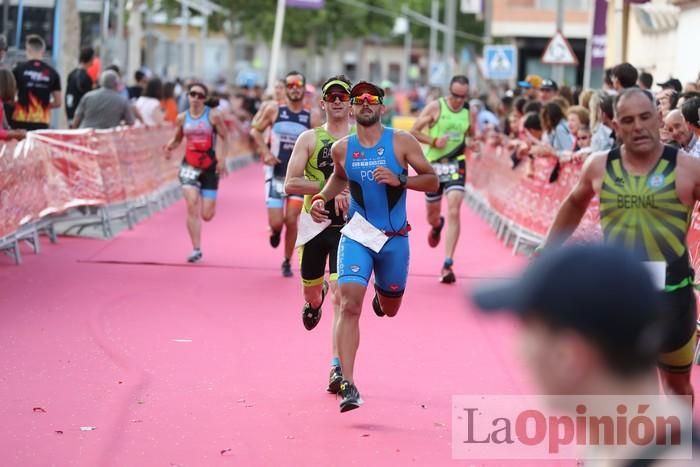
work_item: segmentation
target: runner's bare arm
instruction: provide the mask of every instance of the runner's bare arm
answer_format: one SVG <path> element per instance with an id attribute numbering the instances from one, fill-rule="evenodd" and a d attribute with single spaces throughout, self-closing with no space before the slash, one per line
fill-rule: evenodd
<path id="1" fill-rule="evenodd" d="M 562 204 L 541 246 L 550 247 L 562 244 L 571 236 L 579 224 L 593 198 L 599 190 L 607 159 L 607 153 L 598 153 L 588 158 L 585 162 L 578 182 Z"/>
<path id="2" fill-rule="evenodd" d="M 692 156 L 680 150 L 677 157 L 677 170 L 676 191 L 681 202 L 688 207 L 693 207 L 697 201 L 700 201 L 700 159 Z"/>
<path id="3" fill-rule="evenodd" d="M 285 191 L 287 194 L 306 195 L 312 195 L 318 193 L 322 187 L 319 181 L 307 180 L 304 175 L 304 170 L 316 143 L 316 139 L 314 130 L 307 130 L 301 134 L 295 143 L 293 151 L 288 165 L 285 183 Z"/>
<path id="4" fill-rule="evenodd" d="M 263 157 L 264 162 L 269 165 L 273 165 L 280 162 L 271 152 L 269 147 L 265 143 L 263 133 L 266 129 L 272 125 L 276 117 L 278 109 L 276 102 L 271 104 L 265 108 L 256 124 L 252 125 L 250 132 L 250 135 L 253 139 L 259 152 Z"/>
<path id="5" fill-rule="evenodd" d="M 211 110 L 209 117 L 213 126 L 216 130 L 216 136 L 219 140 L 216 146 L 216 159 L 222 164 L 226 158 L 226 153 L 228 141 L 228 129 L 226 126 L 223 115 L 217 110 Z"/>
<path id="6" fill-rule="evenodd" d="M 334 143 L 331 149 L 331 153 L 334 164 L 334 171 L 321 191 L 317 196 L 322 199 L 312 204 L 310 213 L 315 222 L 321 222 L 328 218 L 328 211 L 325 210 L 325 202 L 318 202 L 322 200 L 329 200 L 340 194 L 347 187 L 348 179 L 344 166 L 347 147 L 348 136 Z"/>
<path id="7" fill-rule="evenodd" d="M 217 170 L 225 174 L 226 170 L 226 156 L 228 149 L 228 129 L 226 125 L 222 114 L 218 110 L 212 109 L 210 112 L 210 120 L 216 131 L 218 141 L 215 150 L 217 162 Z"/>
<path id="8" fill-rule="evenodd" d="M 414 169 L 417 175 L 408 177 L 406 187 L 408 189 L 425 192 L 436 192 L 439 188 L 439 180 L 433 168 L 423 155 L 423 151 L 418 142 L 409 132 L 403 131 L 397 131 L 394 136 L 395 140 L 398 144 L 399 151 L 404 154 L 404 159 L 408 165 Z"/>
<path id="9" fill-rule="evenodd" d="M 430 145 L 433 141 L 433 139 L 423 131 L 435 123 L 437 111 L 439 110 L 439 101 L 434 101 L 429 104 L 426 107 L 417 118 L 410 132 L 419 142 Z"/>
<path id="10" fill-rule="evenodd" d="M 166 151 L 171 151 L 178 147 L 182 141 L 183 137 L 183 129 L 185 114 L 181 112 L 178 116 L 175 123 L 176 124 L 176 128 L 174 136 L 171 139 L 166 145 L 165 148 Z"/>

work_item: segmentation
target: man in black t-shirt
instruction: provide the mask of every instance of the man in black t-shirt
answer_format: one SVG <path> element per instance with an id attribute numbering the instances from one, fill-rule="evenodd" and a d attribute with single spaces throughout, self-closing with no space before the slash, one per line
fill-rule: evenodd
<path id="1" fill-rule="evenodd" d="M 11 126 L 18 129 L 33 130 L 49 128 L 51 116 L 51 109 L 61 107 L 61 87 L 59 74 L 50 66 L 42 61 L 45 49 L 45 42 L 40 36 L 31 34 L 26 38 L 26 45 L 27 61 L 18 64 L 13 71 L 17 86 L 17 101 L 13 112 Z"/>
<path id="2" fill-rule="evenodd" d="M 81 50 L 79 58 L 79 66 L 70 73 L 67 78 L 65 102 L 67 118 L 70 124 L 80 101 L 85 94 L 93 89 L 93 82 L 87 71 L 94 61 L 95 53 L 93 47 L 86 47 Z"/>

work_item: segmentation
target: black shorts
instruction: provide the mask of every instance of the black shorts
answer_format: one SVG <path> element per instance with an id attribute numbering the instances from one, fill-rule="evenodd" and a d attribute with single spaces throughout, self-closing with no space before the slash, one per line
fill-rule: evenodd
<path id="1" fill-rule="evenodd" d="M 330 280 L 337 280 L 337 257 L 338 247 L 341 236 L 341 227 L 329 226 L 323 231 L 304 245 L 299 248 L 299 252 L 301 267 L 302 284 L 306 287 L 322 284 L 326 269 L 326 257 L 328 262 L 330 276 Z"/>
<path id="2" fill-rule="evenodd" d="M 426 193 L 426 201 L 431 202 L 436 202 L 441 200 L 443 193 L 447 193 L 455 190 L 465 192 L 466 172 L 466 158 L 464 154 L 459 155 L 449 159 L 445 158 L 431 164 L 437 175 L 440 183 L 438 191 L 434 193 Z"/>
<path id="3" fill-rule="evenodd" d="M 206 169 L 195 168 L 183 160 L 179 173 L 179 179 L 182 186 L 193 186 L 201 190 L 203 197 L 207 197 L 218 190 L 219 176 L 216 171 L 216 162 Z"/>
<path id="4" fill-rule="evenodd" d="M 668 332 L 662 348 L 662 353 L 659 359 L 659 366 L 667 371 L 676 372 L 685 372 L 690 370 L 694 357 L 696 338 L 696 323 L 697 317 L 695 293 L 691 285 L 671 292 L 664 293 L 667 303 L 667 312 L 670 319 Z"/>

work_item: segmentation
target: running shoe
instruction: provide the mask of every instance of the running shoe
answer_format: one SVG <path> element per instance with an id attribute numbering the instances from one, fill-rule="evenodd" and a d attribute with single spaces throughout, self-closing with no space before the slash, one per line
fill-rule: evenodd
<path id="1" fill-rule="evenodd" d="M 342 373 L 340 366 L 332 366 L 329 377 L 329 381 L 327 389 L 327 392 L 333 394 L 338 394 L 340 391 L 342 380 L 343 380 Z"/>
<path id="2" fill-rule="evenodd" d="M 372 306 L 374 311 L 377 316 L 381 317 L 385 316 L 385 314 L 382 309 L 377 294 L 375 294 L 375 295 L 372 302 Z"/>
<path id="3" fill-rule="evenodd" d="M 190 263 L 194 263 L 199 262 L 202 258 L 202 253 L 200 249 L 194 249 L 192 253 L 188 258 L 187 261 Z"/>
<path id="4" fill-rule="evenodd" d="M 451 267 L 443 267 L 442 274 L 440 280 L 441 283 L 447 284 L 451 284 L 456 282 L 456 277 Z"/>
<path id="5" fill-rule="evenodd" d="M 329 285 L 327 281 L 323 282 L 321 302 L 318 308 L 313 308 L 307 301 L 304 305 L 302 315 L 303 323 L 305 328 L 310 331 L 316 327 L 320 321 L 322 314 L 322 309 L 321 309 L 327 293 Z"/>
<path id="6" fill-rule="evenodd" d="M 273 231 L 270 235 L 269 240 L 270 244 L 273 248 L 277 248 L 279 246 L 281 238 L 281 231 Z"/>
<path id="7" fill-rule="evenodd" d="M 360 407 L 363 402 L 361 398 L 358 390 L 355 385 L 344 379 L 340 384 L 340 393 L 343 398 L 340 403 L 340 411 L 341 413 L 356 409 Z"/>
<path id="8" fill-rule="evenodd" d="M 285 277 L 292 277 L 293 275 L 290 262 L 287 258 L 283 262 L 281 267 L 282 271 L 282 275 Z"/>
<path id="9" fill-rule="evenodd" d="M 434 227 L 430 230 L 428 240 L 429 246 L 435 248 L 439 244 L 441 236 L 441 232 L 444 226 L 445 220 L 444 222 L 444 217 L 440 216 L 440 222 L 438 227 Z"/>

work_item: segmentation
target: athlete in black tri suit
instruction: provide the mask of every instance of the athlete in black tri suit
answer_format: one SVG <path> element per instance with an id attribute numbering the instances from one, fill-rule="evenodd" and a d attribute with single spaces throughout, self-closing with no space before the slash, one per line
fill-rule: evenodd
<path id="1" fill-rule="evenodd" d="M 265 191 L 270 233 L 270 243 L 273 248 L 279 246 L 282 228 L 286 227 L 284 251 L 284 260 L 282 264 L 282 273 L 286 278 L 293 275 L 290 262 L 296 240 L 298 218 L 303 205 L 303 195 L 287 195 L 284 191 L 284 182 L 289 161 L 295 143 L 300 134 L 313 126 L 316 122 L 311 122 L 311 114 L 303 105 L 305 77 L 297 71 L 290 71 L 285 78 L 286 88 L 286 102 L 283 106 L 273 101 L 265 106 L 260 116 L 256 118 L 250 132 L 266 165 L 265 170 Z M 265 142 L 264 133 L 269 127 L 271 131 L 269 147 Z"/>
<path id="2" fill-rule="evenodd" d="M 186 142 L 185 156 L 180 169 L 179 176 L 187 206 L 187 227 L 193 246 L 193 252 L 188 258 L 188 262 L 193 263 L 202 260 L 201 241 L 201 219 L 207 222 L 214 219 L 219 176 L 226 174 L 225 154 L 227 138 L 227 129 L 220 113 L 204 105 L 209 91 L 203 83 L 194 83 L 189 86 L 188 92 L 190 108 L 177 117 L 175 135 L 165 146 L 168 156 L 185 138 Z"/>

